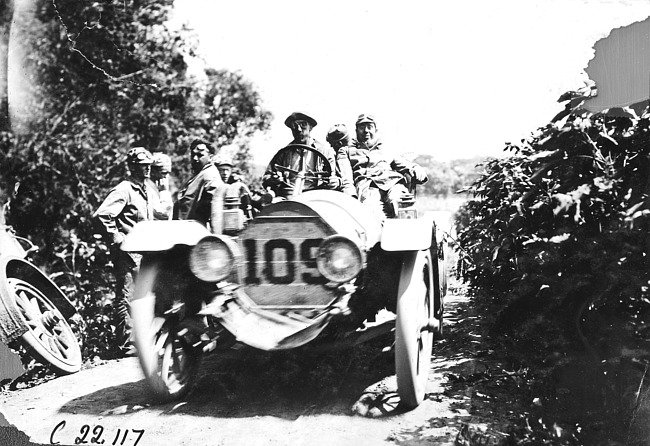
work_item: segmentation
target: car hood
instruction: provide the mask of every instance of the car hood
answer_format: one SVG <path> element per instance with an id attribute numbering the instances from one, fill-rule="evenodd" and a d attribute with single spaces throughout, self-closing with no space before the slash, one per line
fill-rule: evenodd
<path id="1" fill-rule="evenodd" d="M 343 235 L 357 242 L 361 248 L 369 249 L 380 241 L 381 236 L 382 224 L 367 208 L 356 199 L 341 192 L 325 190 L 315 190 L 306 192 L 289 200 L 276 203 L 265 208 L 259 216 L 284 215 L 298 215 L 308 213 L 312 215 L 317 215 L 321 218 L 338 234 Z M 297 207 L 295 203 L 300 203 Z"/>

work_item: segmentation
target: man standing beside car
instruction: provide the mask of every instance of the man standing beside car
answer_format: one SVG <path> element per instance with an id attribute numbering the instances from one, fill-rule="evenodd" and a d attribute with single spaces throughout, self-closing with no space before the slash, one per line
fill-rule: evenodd
<path id="1" fill-rule="evenodd" d="M 160 207 L 154 210 L 154 218 L 157 220 L 168 220 L 172 218 L 173 202 L 172 195 L 170 189 L 170 180 L 169 176 L 171 171 L 171 158 L 167 155 L 161 152 L 157 152 L 153 154 L 150 178 L 153 184 L 153 188 L 158 192 L 158 196 Z"/>
<path id="2" fill-rule="evenodd" d="M 421 166 L 410 162 L 400 156 L 392 156 L 384 150 L 381 142 L 377 136 L 377 130 L 375 118 L 371 115 L 360 114 L 355 124 L 357 139 L 349 152 L 349 157 L 353 173 L 354 181 L 359 196 L 359 200 L 370 207 L 375 215 L 382 219 L 386 216 L 391 217 L 397 217 L 398 204 L 403 194 L 408 192 L 404 175 L 407 174 L 419 184 L 425 183 L 428 179 L 426 172 Z"/>
<path id="3" fill-rule="evenodd" d="M 292 149 L 281 149 L 273 158 L 269 164 L 263 177 L 262 185 L 266 188 L 270 188 L 276 195 L 286 197 L 290 195 L 293 189 L 286 184 L 282 172 L 276 170 L 274 164 L 297 171 L 301 171 L 301 161 L 303 162 L 306 170 L 313 172 L 324 172 L 324 167 L 315 154 L 307 151 L 302 151 L 298 148 Z M 293 139 L 288 145 L 297 144 L 307 146 L 322 154 L 329 163 L 333 176 L 335 169 L 335 158 L 334 151 L 313 138 L 310 133 L 317 124 L 317 120 L 304 113 L 294 112 L 285 119 L 285 125 L 291 129 Z M 304 186 L 304 190 L 315 189 L 319 184 L 315 179 L 307 179 Z"/>
<path id="4" fill-rule="evenodd" d="M 115 298 L 113 304 L 115 323 L 115 346 L 119 353 L 123 355 L 131 354 L 130 345 L 130 331 L 129 302 L 133 287 L 134 279 L 138 272 L 141 258 L 140 254 L 124 252 L 120 250 L 120 245 L 136 223 L 153 219 L 154 209 L 158 205 L 156 198 L 157 191 L 153 190 L 149 180 L 152 157 L 151 153 L 143 147 L 135 147 L 128 152 L 126 161 L 130 175 L 111 190 L 93 216 L 98 220 L 109 247 L 114 269 L 115 281 Z"/>
<path id="5" fill-rule="evenodd" d="M 179 193 L 177 201 L 174 207 L 174 219 L 187 220 L 196 220 L 209 227 L 213 233 L 222 233 L 224 183 L 217 168 L 211 160 L 217 151 L 212 144 L 200 139 L 195 139 L 190 146 L 190 157 L 192 169 L 194 175 L 184 186 Z"/>
<path id="6" fill-rule="evenodd" d="M 217 167 L 220 173 L 222 179 L 225 185 L 224 201 L 226 205 L 230 200 L 234 200 L 238 202 L 239 207 L 247 218 L 253 218 L 253 210 L 251 204 L 251 194 L 249 188 L 242 180 L 241 176 L 233 171 L 233 162 L 232 158 L 225 155 L 219 155 L 214 159 L 214 163 Z"/>

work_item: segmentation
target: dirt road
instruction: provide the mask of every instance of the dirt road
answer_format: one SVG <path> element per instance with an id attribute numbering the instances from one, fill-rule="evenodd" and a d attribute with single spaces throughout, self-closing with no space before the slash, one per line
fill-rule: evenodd
<path id="1" fill-rule="evenodd" d="M 6 420 L 31 437 L 31 441 L 44 444 L 169 445 L 315 445 L 453 444 L 461 429 L 481 429 L 481 421 L 468 414 L 474 398 L 470 388 L 450 390 L 449 378 L 474 375 L 487 365 L 470 358 L 476 342 L 471 331 L 472 317 L 468 317 L 466 298 L 451 295 L 447 301 L 446 340 L 436 343 L 426 399 L 420 407 L 410 412 L 402 412 L 398 407 L 392 353 L 386 350 L 391 337 L 371 342 L 351 350 L 321 354 L 299 352 L 268 354 L 244 349 L 224 355 L 208 356 L 201 367 L 201 374 L 194 392 L 181 402 L 161 405 L 150 404 L 136 357 L 112 361 L 66 377 L 61 377 L 35 387 L 3 394 L 1 408 Z"/>

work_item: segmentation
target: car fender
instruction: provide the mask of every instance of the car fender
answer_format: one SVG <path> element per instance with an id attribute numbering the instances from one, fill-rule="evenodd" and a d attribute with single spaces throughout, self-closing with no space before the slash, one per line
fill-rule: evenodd
<path id="1" fill-rule="evenodd" d="M 435 230 L 434 213 L 426 213 L 418 219 L 386 219 L 384 222 L 381 235 L 381 248 L 386 251 L 417 251 L 430 248 Z"/>
<path id="2" fill-rule="evenodd" d="M 162 220 L 158 221 L 146 221 L 136 224 L 127 236 L 120 247 L 122 251 L 131 252 L 154 252 L 167 251 L 177 245 L 195 246 L 202 238 L 211 233 L 206 227 L 197 221 L 189 220 L 171 220 L 169 221 Z"/>

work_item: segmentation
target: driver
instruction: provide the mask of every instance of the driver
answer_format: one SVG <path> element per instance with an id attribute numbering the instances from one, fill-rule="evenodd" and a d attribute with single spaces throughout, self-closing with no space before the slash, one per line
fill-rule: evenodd
<path id="1" fill-rule="evenodd" d="M 275 165 L 286 167 L 296 171 L 300 170 L 301 151 L 297 148 L 294 150 L 290 149 L 278 151 L 269 164 L 263 177 L 262 187 L 271 189 L 277 196 L 288 197 L 293 189 L 285 180 L 292 178 L 283 177 L 283 173 L 276 170 Z M 293 139 L 289 144 L 297 144 L 309 146 L 322 154 L 329 163 L 332 172 L 336 165 L 334 151 L 314 139 L 311 135 L 311 131 L 317 124 L 316 120 L 304 113 L 294 112 L 285 119 L 285 125 L 291 129 Z M 321 172 L 326 170 L 321 159 L 308 150 L 304 152 L 306 171 Z M 305 182 L 304 190 L 309 190 L 317 187 L 316 181 L 308 178 Z"/>

